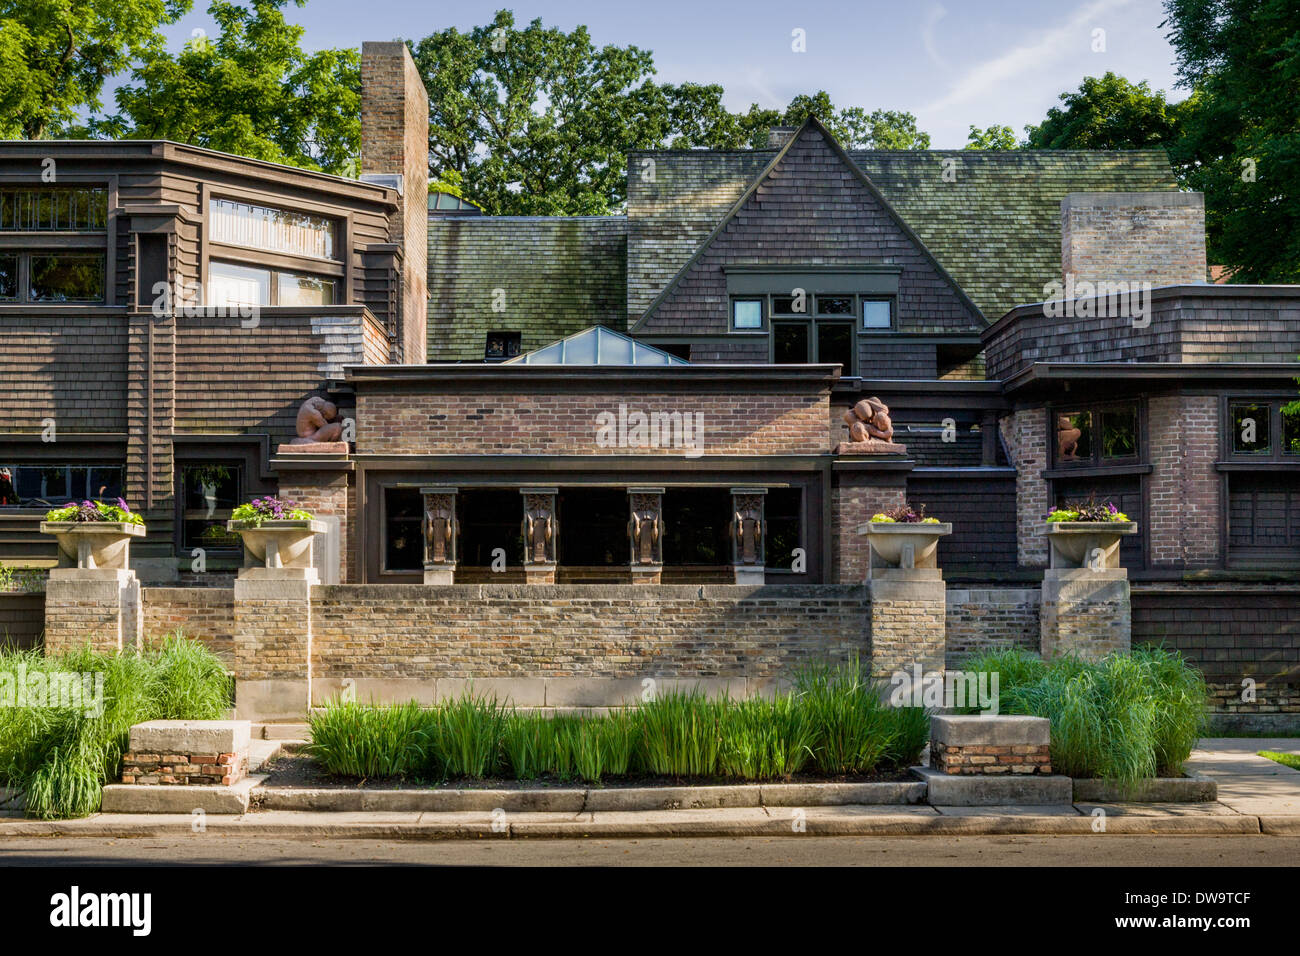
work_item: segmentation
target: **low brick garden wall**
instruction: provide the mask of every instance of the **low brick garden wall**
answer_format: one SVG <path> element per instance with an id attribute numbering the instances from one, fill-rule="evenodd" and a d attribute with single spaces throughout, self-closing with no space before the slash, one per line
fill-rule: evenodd
<path id="1" fill-rule="evenodd" d="M 242 779 L 247 773 L 247 754 L 170 754 L 128 753 L 123 756 L 122 783 L 140 785 L 230 785 Z"/>
<path id="2" fill-rule="evenodd" d="M 228 666 L 234 663 L 234 597 L 232 588 L 204 587 L 164 588 L 143 588 L 144 632 L 147 641 L 156 640 L 169 633 L 179 630 L 188 637 L 202 642 Z"/>
<path id="3" fill-rule="evenodd" d="M 991 650 L 1015 647 L 1035 653 L 1039 652 L 1041 591 L 1037 588 L 1012 589 L 1008 588 L 974 589 L 949 588 L 946 593 L 946 659 L 949 667 L 960 668 L 964 660 L 972 655 Z"/>

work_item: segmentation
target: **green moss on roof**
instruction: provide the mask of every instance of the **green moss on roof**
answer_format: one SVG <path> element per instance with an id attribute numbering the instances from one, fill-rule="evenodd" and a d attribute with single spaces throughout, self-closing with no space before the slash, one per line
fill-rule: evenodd
<path id="1" fill-rule="evenodd" d="M 482 360 L 488 331 L 520 331 L 522 350 L 530 351 L 593 325 L 622 326 L 626 296 L 626 220 L 621 217 L 460 217 L 429 220 L 428 305 L 428 357 L 430 361 Z"/>

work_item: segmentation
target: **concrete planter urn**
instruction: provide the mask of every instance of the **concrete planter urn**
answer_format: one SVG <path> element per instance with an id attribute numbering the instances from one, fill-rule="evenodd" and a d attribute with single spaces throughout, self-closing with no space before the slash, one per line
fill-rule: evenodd
<path id="1" fill-rule="evenodd" d="M 939 538 L 952 533 L 952 523 L 900 522 L 867 522 L 866 531 L 870 547 L 870 566 L 871 570 L 886 569 L 937 569 L 936 551 Z"/>
<path id="2" fill-rule="evenodd" d="M 1137 523 L 1130 521 L 1062 521 L 1047 523 L 1046 532 L 1050 547 L 1050 567 L 1056 569 L 1092 568 L 1098 570 L 1120 568 L 1119 544 L 1123 536 L 1137 533 Z"/>
<path id="3" fill-rule="evenodd" d="M 41 533 L 54 535 L 58 544 L 60 567 L 73 567 L 84 569 L 128 570 L 129 566 L 129 545 L 132 538 L 145 536 L 145 525 L 122 521 L 43 521 L 40 526 Z"/>
<path id="4" fill-rule="evenodd" d="M 240 534 L 245 550 L 245 567 L 288 568 L 312 568 L 312 543 L 314 536 L 327 531 L 327 523 L 313 519 L 286 519 L 282 520 L 265 520 L 257 525 L 248 521 L 227 521 L 227 530 Z"/>

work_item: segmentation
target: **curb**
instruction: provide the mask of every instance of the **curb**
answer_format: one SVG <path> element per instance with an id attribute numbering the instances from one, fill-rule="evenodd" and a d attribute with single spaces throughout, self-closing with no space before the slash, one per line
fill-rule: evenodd
<path id="1" fill-rule="evenodd" d="M 603 819 L 590 818 L 495 821 L 490 815 L 466 813 L 427 822 L 285 820 L 292 812 L 275 814 L 276 819 L 258 820 L 260 814 L 208 819 L 204 833 L 215 836 L 313 837 L 408 840 L 460 840 L 473 838 L 530 839 L 777 836 L 1050 835 L 1300 835 L 1300 817 L 1260 817 L 1238 814 L 1182 816 L 1111 816 L 1103 833 L 1094 832 L 1092 817 L 1052 815 L 948 816 L 942 814 L 842 813 L 820 816 L 815 809 L 800 821 L 803 829 L 796 833 L 793 815 L 757 813 L 751 818 L 712 818 L 687 811 L 669 811 L 668 818 L 626 819 L 640 814 L 611 813 Z M 0 821 L 0 837 L 96 837 L 119 838 L 172 836 L 193 833 L 190 815 L 161 815 L 152 819 L 121 821 L 93 817 L 80 821 Z"/>
<path id="2" fill-rule="evenodd" d="M 509 812 L 551 812 L 566 813 L 730 808 L 912 805 L 923 802 L 927 786 L 922 782 L 874 782 L 837 784 L 769 784 L 596 789 L 564 788 L 545 790 L 353 790 L 260 787 L 251 792 L 255 808 L 266 811 L 361 812 L 490 812 L 497 809 Z"/>

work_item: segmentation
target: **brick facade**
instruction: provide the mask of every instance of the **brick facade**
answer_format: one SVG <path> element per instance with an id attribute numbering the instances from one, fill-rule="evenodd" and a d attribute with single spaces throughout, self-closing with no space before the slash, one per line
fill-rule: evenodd
<path id="1" fill-rule="evenodd" d="M 1048 482 L 1041 475 L 1047 464 L 1047 419 L 1042 409 L 1023 408 L 1000 420 L 999 425 L 1012 464 L 1016 469 L 1016 523 L 1018 564 L 1027 567 L 1044 567 L 1048 562 L 1048 547 L 1044 532 L 1045 517 L 1050 507 Z"/>
<path id="2" fill-rule="evenodd" d="M 206 586 L 171 588 L 144 588 L 142 592 L 144 619 L 143 629 L 147 645 L 155 643 L 167 634 L 178 632 L 203 644 L 229 667 L 234 666 L 234 592 L 230 586 Z"/>
<path id="3" fill-rule="evenodd" d="M 829 389 L 753 392 L 733 396 L 713 392 L 629 392 L 617 388 L 602 393 L 537 388 L 522 378 L 513 392 L 468 392 L 442 388 L 402 391 L 370 386 L 358 392 L 357 452 L 362 454 L 667 455 L 682 456 L 683 446 L 667 442 L 655 447 L 630 447 L 598 442 L 599 415 L 619 416 L 621 405 L 631 414 L 692 416 L 691 422 L 702 421 L 703 455 L 826 454 Z"/>
<path id="4" fill-rule="evenodd" d="M 401 212 L 389 220 L 389 240 L 402 248 L 402 264 L 400 284 L 401 311 L 391 360 L 414 365 L 425 362 L 428 267 L 427 229 L 429 101 L 423 81 L 404 41 L 362 43 L 361 174 L 396 174 L 402 176 Z"/>
<path id="5" fill-rule="evenodd" d="M 841 584 L 859 584 L 866 580 L 869 564 L 870 549 L 864 528 L 873 514 L 901 507 L 905 501 L 905 487 L 901 484 L 881 485 L 879 476 L 845 474 L 838 475 L 838 481 L 831 494 L 832 581 Z"/>
<path id="6" fill-rule="evenodd" d="M 248 754 L 198 754 L 194 753 L 160 754 L 127 752 L 123 757 L 122 783 L 138 785 L 229 785 L 237 783 L 247 775 Z"/>
<path id="7" fill-rule="evenodd" d="M 1075 275 L 1076 281 L 1149 281 L 1153 286 L 1204 282 L 1206 278 L 1204 195 L 1196 192 L 1108 193 L 1070 193 L 1060 200 L 1062 273 Z"/>
<path id="8" fill-rule="evenodd" d="M 1214 463 L 1219 459 L 1220 438 L 1219 405 L 1216 396 L 1172 394 L 1152 397 L 1148 403 L 1151 473 L 1149 484 L 1148 540 L 1153 568 L 1200 568 L 1217 566 L 1221 560 L 1221 533 L 1222 509 L 1221 480 Z"/>

